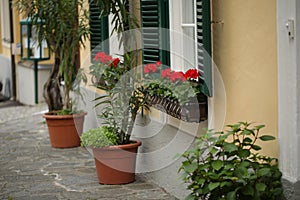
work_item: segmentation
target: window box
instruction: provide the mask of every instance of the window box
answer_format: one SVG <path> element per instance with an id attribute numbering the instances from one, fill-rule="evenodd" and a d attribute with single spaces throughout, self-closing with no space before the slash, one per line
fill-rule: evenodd
<path id="1" fill-rule="evenodd" d="M 188 102 L 187 102 L 182 105 L 180 105 L 178 101 L 176 99 L 172 99 L 167 97 L 156 95 L 155 95 L 148 96 L 151 106 L 161 111 L 166 113 L 171 116 L 187 122 L 191 122 L 198 123 L 207 120 L 207 109 L 208 111 L 207 103 L 207 99 L 205 98 L 206 99 L 197 100 L 197 98 L 193 98 Z"/>

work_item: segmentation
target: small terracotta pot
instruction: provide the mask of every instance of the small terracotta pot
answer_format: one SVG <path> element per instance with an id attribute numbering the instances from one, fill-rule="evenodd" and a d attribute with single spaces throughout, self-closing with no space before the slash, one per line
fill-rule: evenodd
<path id="1" fill-rule="evenodd" d="M 102 148 L 94 148 L 93 151 L 98 179 L 99 184 L 125 184 L 130 183 L 135 181 L 136 156 L 138 148 L 142 143 L 139 141 L 132 141 L 132 143 L 124 145 L 119 145 Z"/>
<path id="2" fill-rule="evenodd" d="M 59 148 L 69 148 L 76 147 L 80 146 L 80 135 L 82 134 L 83 128 L 84 118 L 86 114 L 87 113 L 68 115 L 56 115 L 52 113 L 45 113 L 43 116 L 46 120 L 48 126 L 48 130 L 51 144 L 52 147 Z"/>

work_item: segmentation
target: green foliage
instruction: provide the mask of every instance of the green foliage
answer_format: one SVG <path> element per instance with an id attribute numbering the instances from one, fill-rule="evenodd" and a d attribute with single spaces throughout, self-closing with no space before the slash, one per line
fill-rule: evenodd
<path id="1" fill-rule="evenodd" d="M 261 155 L 257 151 L 262 148 L 255 143 L 259 140 L 262 141 L 270 141 L 276 139 L 272 136 L 268 135 L 259 136 L 260 129 L 264 128 L 264 125 L 253 126 L 251 123 L 244 122 L 240 122 L 236 124 L 227 126 L 230 128 L 227 132 L 219 132 L 207 131 L 207 133 L 202 135 L 196 141 L 196 146 L 182 155 L 184 159 L 179 171 L 183 172 L 182 177 L 183 181 L 188 184 L 187 189 L 192 192 L 186 199 L 200 199 L 198 198 L 217 200 L 215 199 L 237 200 L 273 200 L 280 199 L 283 193 L 281 179 L 282 175 L 278 167 L 277 159 Z"/>
<path id="2" fill-rule="evenodd" d="M 91 129 L 81 135 L 81 145 L 87 147 L 96 148 L 109 146 L 118 144 L 119 139 L 115 133 L 116 129 L 115 131 L 113 128 L 106 126 L 101 126 L 103 127 L 98 127 L 94 129 Z"/>
<path id="3" fill-rule="evenodd" d="M 149 109 L 149 104 L 148 100 L 145 95 L 145 88 L 139 84 L 139 81 L 134 73 L 124 73 L 122 66 L 119 65 L 112 69 L 108 69 L 109 75 L 103 75 L 105 85 L 97 84 L 94 85 L 100 89 L 105 90 L 105 94 L 102 95 L 95 98 L 95 106 L 102 106 L 102 110 L 99 117 L 103 119 L 102 124 L 113 128 L 116 130 L 115 134 L 117 134 L 120 139 L 118 144 L 125 144 L 130 143 L 130 138 L 133 128 L 136 117 L 138 112 Z M 115 70 L 120 67 L 123 70 Z"/>
<path id="4" fill-rule="evenodd" d="M 130 31 L 139 27 L 138 21 L 130 10 L 132 11 L 132 4 L 127 0 L 94 0 L 98 7 L 102 16 L 110 15 L 112 20 L 111 24 L 112 28 L 111 34 L 117 34 L 119 38 L 119 48 L 123 48 L 122 52 L 126 52 L 122 56 L 122 64 L 113 65 L 112 67 L 110 62 L 95 63 L 90 66 L 90 72 L 93 78 L 93 82 L 94 86 L 105 91 L 105 94 L 95 98 L 96 106 L 102 106 L 102 111 L 99 116 L 103 119 L 103 124 L 116 130 L 115 134 L 119 137 L 119 144 L 125 144 L 130 143 L 130 138 L 136 117 L 139 110 L 147 109 L 147 101 L 143 93 L 144 89 L 139 83 L 140 79 L 137 77 L 136 68 L 138 64 L 137 59 L 140 55 L 140 51 L 136 39 L 137 37 L 135 33 L 137 30 Z M 104 57 L 109 58 L 109 56 L 101 54 Z"/>
<path id="5" fill-rule="evenodd" d="M 79 53 L 79 49 L 81 46 L 85 47 L 85 41 L 89 35 L 89 28 L 88 24 L 89 16 L 89 12 L 84 0 L 36 0 L 32 1 L 24 0 L 13 0 L 15 7 L 23 16 L 31 18 L 34 24 L 38 21 L 42 21 L 43 23 L 36 26 L 39 43 L 44 39 L 55 55 L 55 62 L 50 76 L 44 88 L 47 88 L 45 98 L 53 97 L 59 98 L 61 92 L 54 92 L 57 94 L 52 94 L 53 90 L 51 88 L 54 81 L 58 82 L 63 79 L 64 83 L 64 108 L 71 109 L 72 103 L 70 99 L 70 93 L 73 89 L 73 82 L 77 74 L 76 66 L 76 62 L 78 59 Z M 49 109 L 60 110 L 50 100 L 46 99 Z M 78 86 L 76 91 L 79 92 L 79 88 Z"/>

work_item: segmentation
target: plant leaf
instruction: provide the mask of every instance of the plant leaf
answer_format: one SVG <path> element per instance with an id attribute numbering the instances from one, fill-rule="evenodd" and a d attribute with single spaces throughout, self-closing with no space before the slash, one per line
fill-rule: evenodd
<path id="1" fill-rule="evenodd" d="M 275 137 L 270 135 L 262 135 L 264 136 L 260 136 L 259 139 L 263 141 L 266 141 L 275 140 Z"/>
<path id="2" fill-rule="evenodd" d="M 209 183 L 208 188 L 210 191 L 214 190 L 216 188 L 220 185 L 220 182 L 217 182 L 213 183 Z"/>
<path id="3" fill-rule="evenodd" d="M 257 183 L 255 186 L 256 190 L 260 192 L 264 192 L 265 191 L 267 186 L 263 183 Z"/>
<path id="4" fill-rule="evenodd" d="M 239 149 L 238 151 L 238 155 L 242 158 L 248 158 L 246 157 L 250 156 L 250 150 L 246 149 Z"/>
<path id="5" fill-rule="evenodd" d="M 259 169 L 257 174 L 260 176 L 264 176 L 268 174 L 271 170 L 270 168 L 263 168 Z"/>
<path id="6" fill-rule="evenodd" d="M 185 167 L 185 172 L 190 173 L 194 172 L 198 167 L 198 164 L 196 163 L 190 163 L 192 164 L 187 164 Z"/>
<path id="7" fill-rule="evenodd" d="M 262 149 L 260 146 L 256 145 L 252 145 L 251 147 L 255 150 L 258 151 Z"/>
<path id="8" fill-rule="evenodd" d="M 231 143 L 227 143 L 225 144 L 224 145 L 224 151 L 227 152 L 231 153 L 232 152 L 238 150 L 237 146 Z"/>
<path id="9" fill-rule="evenodd" d="M 218 171 L 219 170 L 224 166 L 224 163 L 220 160 L 214 160 L 213 162 L 212 160 L 212 164 L 211 162 L 213 169 L 214 169 Z"/>
<path id="10" fill-rule="evenodd" d="M 236 200 L 236 191 L 232 191 L 228 193 L 227 192 L 226 199 L 227 200 Z"/>

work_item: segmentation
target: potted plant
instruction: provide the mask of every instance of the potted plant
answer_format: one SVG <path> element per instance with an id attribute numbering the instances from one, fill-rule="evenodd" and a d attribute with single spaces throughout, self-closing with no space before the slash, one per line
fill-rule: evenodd
<path id="1" fill-rule="evenodd" d="M 50 138 L 52 146 L 62 148 L 80 146 L 79 133 L 81 135 L 83 123 L 85 113 L 77 111 L 71 98 L 71 92 L 80 92 L 80 87 L 74 81 L 76 76 L 79 76 L 81 70 L 78 70 L 79 62 L 79 50 L 82 44 L 84 47 L 84 39 L 88 37 L 89 32 L 87 20 L 88 20 L 88 12 L 83 0 L 69 0 L 55 1 L 51 0 L 47 1 L 39 0 L 32 1 L 24 0 L 14 0 L 15 8 L 24 16 L 30 18 L 33 22 L 42 21 L 42 24 L 37 24 L 35 27 L 39 43 L 45 40 L 53 53 L 55 57 L 50 76 L 44 86 L 44 91 L 43 95 L 50 111 L 42 116 L 46 119 L 48 125 Z M 81 79 L 76 77 L 76 80 L 86 80 L 83 73 Z"/>
<path id="2" fill-rule="evenodd" d="M 257 143 L 259 141 L 268 141 L 276 139 L 272 136 L 268 135 L 260 135 L 260 131 L 265 125 L 257 125 L 255 126 L 250 123 L 244 122 L 239 123 L 227 126 L 230 128 L 227 132 L 217 132 L 209 131 L 201 136 L 196 142 L 194 147 L 187 151 L 183 155 L 183 161 L 179 171 L 183 172 L 182 177 L 188 188 L 191 192 L 187 199 L 217 199 L 240 200 L 250 200 L 254 199 L 261 200 L 265 200 L 270 199 L 274 200 L 281 199 L 283 191 L 282 187 L 281 178 L 282 174 L 278 167 L 277 159 L 262 155 L 256 152 L 262 149 Z"/>
<path id="3" fill-rule="evenodd" d="M 136 117 L 139 111 L 143 109 L 148 109 L 148 102 L 145 97 L 143 88 L 133 73 L 126 73 L 128 69 L 124 66 L 129 66 L 133 58 L 127 54 L 123 56 L 131 59 L 124 59 L 124 63 L 120 63 L 120 59 L 108 55 L 103 52 L 98 52 L 94 59 L 94 64 L 90 66 L 91 73 L 94 86 L 106 92 L 96 98 L 97 106 L 102 106 L 100 117 L 103 121 L 101 127 L 84 132 L 81 136 L 82 145 L 87 147 L 92 148 L 96 166 L 99 183 L 104 184 L 123 184 L 135 181 L 135 169 L 136 155 L 141 142 L 130 139 Z"/>
<path id="4" fill-rule="evenodd" d="M 138 141 L 131 141 L 131 143 L 125 144 L 120 144 L 120 139 L 116 131 L 113 127 L 104 125 L 100 127 L 93 129 L 88 130 L 87 132 L 83 133 L 81 137 L 82 145 L 91 148 L 93 152 L 99 184 L 123 184 L 130 183 L 135 181 L 135 176 L 136 156 L 138 147 L 142 143 Z"/>
<path id="5" fill-rule="evenodd" d="M 139 54 L 138 50 L 132 50 L 134 45 L 137 45 L 136 42 L 135 32 L 130 32 L 131 29 L 138 27 L 136 19 L 129 11 L 129 0 L 118 0 L 114 1 L 108 0 L 103 1 L 95 1 L 101 11 L 101 16 L 111 14 L 113 20 L 111 24 L 113 28 L 112 33 L 117 33 L 119 38 L 120 43 L 119 47 L 123 49 L 123 55 L 119 58 L 115 58 L 103 52 L 96 52 L 93 63 L 90 67 L 90 73 L 93 85 L 105 93 L 95 99 L 96 106 L 102 106 L 100 117 L 103 121 L 101 127 L 86 132 L 81 135 L 82 145 L 87 147 L 92 148 L 98 175 L 99 184 L 123 184 L 135 181 L 135 165 L 136 155 L 141 142 L 131 139 L 131 135 L 138 112 L 148 108 L 142 85 L 140 85 L 140 78 L 137 73 L 131 73 L 136 71 L 137 61 Z"/>

